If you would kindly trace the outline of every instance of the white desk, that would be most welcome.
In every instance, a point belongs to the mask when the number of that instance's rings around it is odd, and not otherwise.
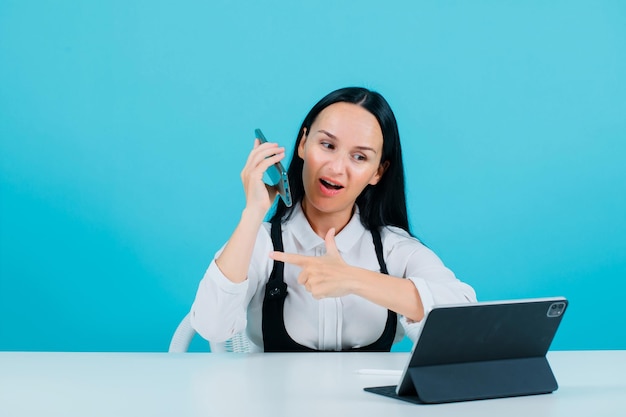
[[[362,368],[402,369],[409,353],[208,354],[58,353],[0,352],[0,417],[43,416],[83,417],[98,416],[124,417],[129,416],[237,416],[241,417],[374,416],[380,417],[421,416],[507,416],[555,417],[594,416],[620,416],[626,409],[626,351],[591,351],[587,352],[550,352],[549,360],[561,387],[554,394],[437,405],[416,405],[364,392],[363,387],[397,383],[398,376],[363,375],[356,372]]]

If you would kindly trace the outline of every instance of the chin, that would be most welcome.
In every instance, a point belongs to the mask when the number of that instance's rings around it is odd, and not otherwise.
[[[318,197],[316,198],[307,198],[306,201],[305,206],[308,206],[319,212],[323,213],[330,214],[341,212],[347,210],[352,210],[356,202],[348,203],[344,202],[334,198],[327,198],[329,197],[322,198]]]

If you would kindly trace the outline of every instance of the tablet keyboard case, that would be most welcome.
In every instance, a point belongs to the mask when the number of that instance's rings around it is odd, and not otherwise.
[[[401,385],[400,394],[378,392],[377,387],[367,388],[368,391],[411,402],[438,403],[551,393],[557,389],[558,385],[546,356],[567,305],[565,298],[515,303],[478,304],[446,308],[436,308],[430,313],[411,358],[407,371],[409,378],[405,378]],[[564,306],[558,315],[551,315],[550,310],[555,303]]]

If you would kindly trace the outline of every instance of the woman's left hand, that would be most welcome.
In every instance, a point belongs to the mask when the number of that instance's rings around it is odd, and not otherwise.
[[[335,229],[331,228],[325,236],[326,254],[322,256],[309,256],[275,251],[269,254],[272,259],[299,266],[302,270],[298,277],[298,282],[302,285],[311,293],[314,298],[319,299],[331,297],[339,297],[352,293],[350,286],[350,270],[352,267],[345,263],[338,250],[335,241]]]

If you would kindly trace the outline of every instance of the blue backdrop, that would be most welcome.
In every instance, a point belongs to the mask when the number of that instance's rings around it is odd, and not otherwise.
[[[245,200],[238,176],[259,127],[291,152],[299,124],[310,107],[329,90],[359,84],[382,92],[396,111],[404,147],[412,228],[459,276],[474,286],[481,300],[564,295],[572,302],[552,348],[559,349],[626,349],[626,319],[622,306],[626,287],[626,4],[621,1],[352,1],[320,0],[303,4],[287,1],[149,1],[65,2],[1,0],[0,5],[0,350],[165,351],[175,326],[189,308],[205,268],[237,222]]]

